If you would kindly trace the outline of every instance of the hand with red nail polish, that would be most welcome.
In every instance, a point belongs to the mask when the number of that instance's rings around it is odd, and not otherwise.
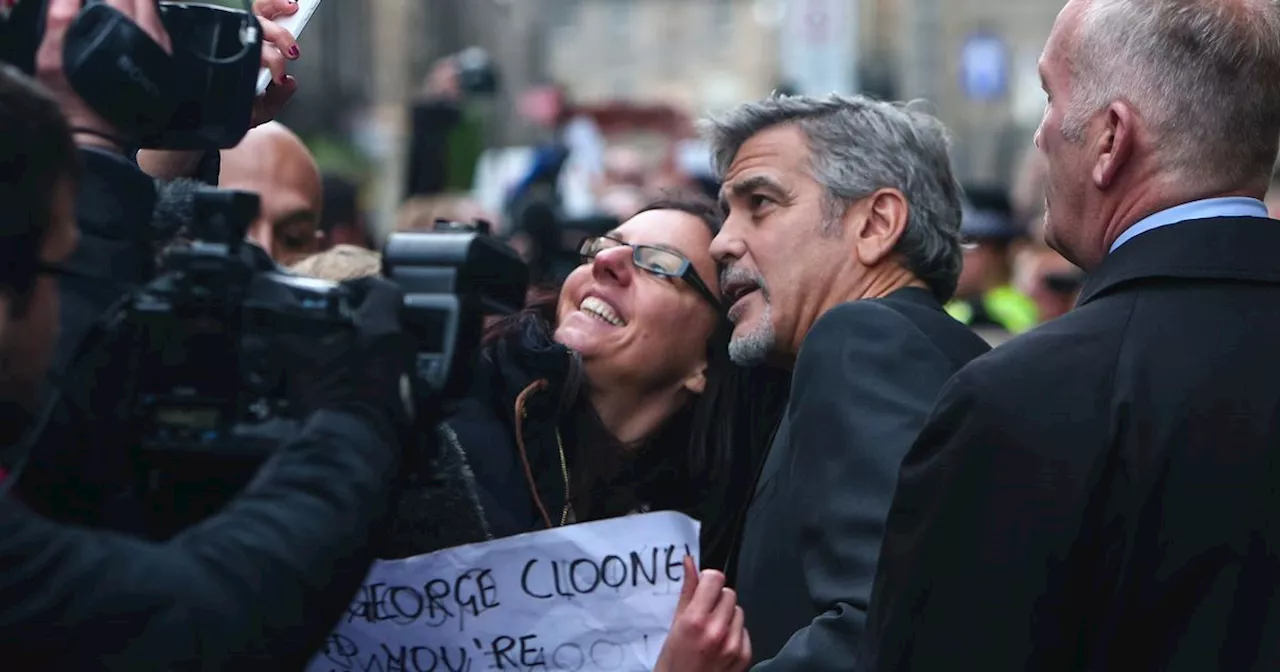
[[[295,0],[254,0],[253,7],[263,31],[262,66],[271,73],[272,82],[267,89],[255,102],[252,123],[255,127],[272,120],[292,97],[297,87],[297,81],[286,73],[287,62],[300,58],[300,50],[293,35],[273,21],[295,14],[299,8]]]

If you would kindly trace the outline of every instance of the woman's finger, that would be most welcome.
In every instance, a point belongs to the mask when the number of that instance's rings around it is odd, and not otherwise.
[[[730,622],[729,631],[725,641],[725,646],[723,650],[725,658],[732,663],[731,669],[735,668],[739,661],[739,655],[742,647],[745,630],[745,614],[741,607],[735,604],[732,618]]]
[[[299,7],[296,0],[254,0],[253,5],[253,13],[260,17],[272,20],[285,16],[289,16],[294,14],[298,11]]]
[[[739,655],[739,660],[742,665],[738,668],[745,670],[751,663],[754,655],[749,632],[745,627],[742,630],[742,643]]]
[[[273,46],[290,61],[299,58],[300,52],[296,39],[284,28],[271,20],[263,18],[259,18],[263,33],[264,42],[263,46],[265,54],[268,46]]]
[[[282,53],[272,45],[264,44],[262,49],[261,62],[262,67],[267,68],[271,74],[272,83],[279,84],[283,83],[286,72],[286,60]]]
[[[291,76],[286,75],[283,84],[270,84],[265,92],[255,103],[252,125],[255,127],[273,120],[282,110],[297,90],[297,80]]]
[[[699,584],[692,598],[686,608],[687,613],[696,616],[710,614],[721,597],[721,591],[725,583],[725,577],[721,572],[714,570],[703,570],[699,576]]]
[[[675,613],[677,618],[688,605],[695,593],[698,583],[698,574],[693,560],[690,555],[685,555],[683,562],[684,576],[678,601]]]
[[[721,588],[719,599],[712,612],[710,620],[713,629],[719,632],[726,632],[735,614],[735,610],[737,607],[736,595],[735,591],[729,588]]]

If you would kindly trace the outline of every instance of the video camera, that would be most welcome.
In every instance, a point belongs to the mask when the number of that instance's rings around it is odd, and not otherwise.
[[[133,21],[101,0],[87,0],[66,34],[63,53],[66,78],[79,96],[128,140],[142,148],[181,150],[227,149],[236,146],[249,130],[262,51],[262,32],[248,0],[243,0],[243,10],[200,4],[159,2],[161,17],[173,45],[170,55]],[[48,0],[19,0],[6,17],[0,8],[0,61],[9,62],[28,74],[35,74],[37,50],[44,37]]]
[[[354,328],[355,297],[349,285],[304,278],[262,268],[254,261],[244,234],[258,213],[259,199],[255,194],[206,188],[193,194],[196,221],[186,235],[193,242],[174,246],[165,254],[162,274],[129,299],[113,320],[105,341],[113,351],[104,360],[129,363],[113,412],[138,449],[136,463],[147,487],[153,517],[147,527],[162,538],[210,515],[235,494],[282,442],[296,435],[304,418],[289,402],[288,345],[292,338],[319,339]],[[482,231],[450,227],[445,232],[392,234],[383,252],[383,274],[404,290],[402,323],[418,345],[414,391],[421,436],[429,436],[450,401],[467,391],[486,315],[511,313],[523,307],[529,270],[515,253]]]

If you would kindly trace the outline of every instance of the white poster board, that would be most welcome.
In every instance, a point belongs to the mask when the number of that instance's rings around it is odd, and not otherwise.
[[[653,668],[670,625],[683,581],[682,560],[687,553],[697,559],[700,523],[679,513],[657,512],[542,531],[375,565],[334,633],[308,666],[308,672],[479,672],[483,670],[546,670],[639,672]]]

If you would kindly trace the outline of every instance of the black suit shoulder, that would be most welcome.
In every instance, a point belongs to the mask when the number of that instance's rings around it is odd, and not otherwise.
[[[802,346],[800,356],[804,356],[806,350],[830,348],[830,343],[858,339],[873,341],[887,340],[886,345],[896,345],[908,351],[933,350],[957,369],[990,350],[990,346],[967,327],[949,316],[932,296],[923,290],[909,288],[882,298],[849,302],[835,306],[820,317],[810,330]]]
[[[860,640],[886,516],[896,484],[899,464],[925,421],[942,385],[972,356],[988,350],[987,345],[951,317],[924,290],[904,290],[889,297],[841,304],[829,310],[810,328],[797,358],[787,413],[768,455],[748,516],[738,566],[740,601],[746,613],[757,659],[770,659],[759,670],[829,669],[847,665]]]
[[[1085,306],[1012,339],[963,367],[942,395],[942,404],[949,403],[959,393],[973,403],[975,412],[996,413],[1002,420],[1014,417],[1029,418],[1037,414],[1060,415],[1064,407],[1109,398],[1120,359],[1130,341],[1129,326],[1137,298],[1130,295],[1113,297]],[[1045,424],[1019,423],[1034,431],[1050,429]],[[1042,403],[1047,400],[1062,400],[1064,404]]]

